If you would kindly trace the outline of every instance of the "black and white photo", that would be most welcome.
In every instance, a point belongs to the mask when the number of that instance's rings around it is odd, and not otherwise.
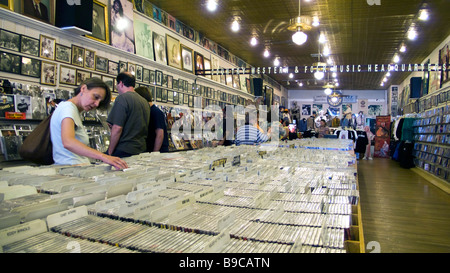
[[[69,64],[71,63],[71,59],[72,51],[71,47],[59,44],[56,44],[55,49],[55,60],[61,62]]]
[[[32,38],[24,35],[22,35],[21,38],[21,47],[20,51],[23,53],[34,56],[39,56],[39,39]]]
[[[55,44],[56,46],[55,40],[54,38],[46,36],[41,34],[40,37],[40,57],[43,58],[51,60],[54,60],[55,58]]]
[[[21,74],[24,75],[32,77],[39,78],[41,74],[40,72],[41,66],[41,61],[37,59],[22,57],[21,66]]]
[[[19,34],[15,33],[2,29],[0,29],[0,47],[3,48],[19,52],[20,50],[20,45],[21,37]]]

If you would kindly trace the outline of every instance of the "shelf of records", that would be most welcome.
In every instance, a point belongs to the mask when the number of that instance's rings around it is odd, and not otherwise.
[[[444,92],[444,90],[431,95],[429,95],[425,97],[417,99],[410,99],[410,103],[403,107],[403,114],[420,113],[422,113],[433,108],[437,107],[442,104],[450,102],[450,91],[446,90]]]
[[[448,105],[426,111],[417,115],[417,119],[413,122],[414,137],[415,143],[413,153],[415,165],[436,176],[450,182],[449,160],[450,160],[450,108]]]
[[[258,253],[296,253],[300,252],[333,253],[352,252],[349,244],[363,241],[363,233],[359,231],[359,194],[355,166],[341,162],[355,162],[354,156],[345,151],[298,148],[294,149],[285,148],[271,149],[249,146],[230,146],[167,154],[148,153],[126,158],[129,169],[117,171],[104,164],[92,164],[88,166],[54,166],[34,167],[30,166],[12,167],[1,170],[0,192],[3,200],[0,204],[0,242],[3,252],[70,252],[69,241],[81,246],[80,252],[155,252]],[[336,143],[349,140],[332,140]]]
[[[115,91],[115,78],[120,72],[127,71],[135,75],[137,84],[149,85],[154,93],[154,97],[161,102],[170,102],[170,91],[187,93],[194,96],[201,96],[208,100],[215,100],[218,104],[230,103],[243,105],[247,103],[248,97],[235,94],[196,84],[196,80],[191,82],[182,78],[178,79],[158,69],[151,69],[140,64],[122,60],[116,61],[97,55],[96,51],[73,44],[69,46],[56,43],[56,39],[41,34],[39,39],[12,32],[4,29],[0,29],[0,48],[7,50],[0,52],[0,71],[40,79],[40,83],[44,85],[56,86],[61,84],[77,86],[85,79],[92,77],[102,78],[110,87],[113,92]],[[240,76],[236,74],[229,77],[224,76],[220,83],[238,93],[251,94],[250,80],[246,80],[241,83]],[[179,102],[174,100],[173,103],[180,103],[189,104],[192,96]],[[176,74],[183,74],[184,72],[178,70]],[[241,88],[241,84],[245,84],[245,90]]]

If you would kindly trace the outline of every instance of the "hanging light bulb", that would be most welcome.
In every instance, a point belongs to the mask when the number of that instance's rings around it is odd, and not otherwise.
[[[399,51],[403,53],[406,52],[406,46],[404,45],[402,45]]]
[[[279,58],[277,58],[279,57],[275,58],[274,62],[274,66],[278,67],[280,64]]]
[[[413,28],[411,28],[408,32],[408,39],[413,40],[415,40],[417,36],[417,33],[415,29]]]
[[[328,46],[325,46],[323,50],[324,57],[325,56],[329,56],[330,54],[330,50]]]
[[[208,10],[212,12],[214,12],[217,8],[218,5],[217,0],[208,0],[206,5]]]
[[[316,71],[314,74],[314,77],[318,80],[322,80],[324,77],[324,72],[320,71]]]
[[[324,34],[322,32],[319,37],[319,43],[325,43],[326,42],[326,38]]]
[[[264,57],[268,58],[270,55],[270,53],[268,49],[265,49],[264,54],[263,53]]]
[[[425,8],[424,10],[421,10],[419,17],[420,20],[424,21],[428,20],[429,16],[428,12]]]
[[[240,30],[240,26],[239,22],[235,19],[232,23],[231,27],[232,31],[237,32]]]
[[[303,31],[302,33],[301,28],[298,28],[297,32],[292,35],[292,40],[295,44],[300,45],[304,44],[307,40],[307,36]]]
[[[258,43],[257,39],[254,37],[252,37],[250,43],[252,46],[256,46]]]
[[[319,18],[316,16],[313,17],[313,21],[312,25],[316,27],[320,25]]]
[[[393,59],[394,62],[397,63],[400,61],[400,57],[396,54]]]
[[[289,75],[289,79],[290,77],[291,79],[294,77],[293,73],[290,73]]]
[[[330,88],[326,88],[324,91],[325,94],[327,95],[331,95],[332,91]]]

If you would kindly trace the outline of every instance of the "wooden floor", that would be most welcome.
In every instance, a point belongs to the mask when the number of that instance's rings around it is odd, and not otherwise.
[[[398,162],[388,159],[375,158],[374,160],[358,160],[358,175],[360,191],[361,208],[364,238],[366,246],[373,240],[379,244],[381,253],[450,253],[450,195],[430,183],[419,175],[408,169],[401,168]],[[370,247],[365,252],[369,253],[374,249]]]

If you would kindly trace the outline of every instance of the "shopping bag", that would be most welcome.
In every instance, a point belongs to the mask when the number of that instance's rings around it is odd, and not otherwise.
[[[21,157],[25,160],[38,164],[43,165],[50,165],[54,163],[52,152],[52,144],[50,136],[50,128],[51,114],[39,124],[26,138],[20,148],[19,153]]]

